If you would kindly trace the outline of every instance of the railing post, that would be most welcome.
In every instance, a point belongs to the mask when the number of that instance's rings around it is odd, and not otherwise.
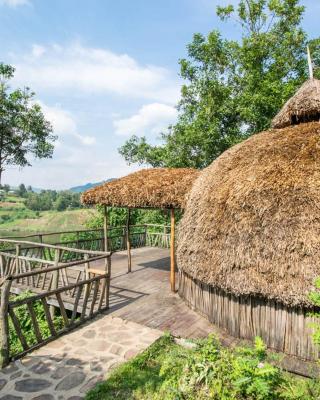
[[[4,256],[0,254],[0,277],[3,278],[6,274],[6,265],[5,258]]]
[[[84,254],[85,265],[84,270],[85,275],[85,279],[89,279],[90,278],[89,275],[89,270],[90,266],[89,263],[88,259],[89,261],[89,256],[88,254]]]
[[[104,250],[106,253],[109,249],[108,248],[108,214],[107,207],[108,206],[104,205]]]
[[[171,228],[170,249],[170,274],[171,292],[175,292],[175,242],[175,215],[173,207],[170,211],[171,224]]]
[[[130,208],[128,208],[127,213],[126,233],[127,248],[128,266],[128,273],[131,273],[132,268],[131,263],[131,252],[130,233],[130,216],[131,212]]]
[[[20,265],[19,261],[20,251],[20,246],[18,243],[16,246],[16,254],[15,267],[15,271],[12,271],[9,273],[14,274],[18,274],[20,272],[19,269]]]
[[[79,249],[80,249],[79,235],[79,231],[76,231],[76,248]]]
[[[58,269],[54,271],[53,270],[52,288],[49,289],[53,290],[58,289],[59,283],[59,271]],[[55,250],[54,267],[58,267],[60,259],[60,249],[57,249]],[[53,320],[55,313],[55,308],[57,308],[53,305],[50,306],[50,311],[51,317]]]
[[[105,273],[109,274],[108,275],[107,278],[105,295],[106,297],[105,299],[106,303],[106,307],[108,310],[109,306],[110,289],[111,275],[111,256],[107,256],[105,264]]]
[[[43,241],[43,235],[41,234],[39,234],[39,243],[41,243],[42,245]],[[40,247],[40,258],[43,258],[44,252],[43,253],[43,249],[44,248]]]
[[[8,308],[10,292],[12,281],[11,279],[5,279],[1,287],[1,292],[0,315],[0,368],[5,367],[9,362],[10,348],[9,327],[8,312]]]

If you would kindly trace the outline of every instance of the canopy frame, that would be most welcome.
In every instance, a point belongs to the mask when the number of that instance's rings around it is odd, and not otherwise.
[[[176,279],[175,244],[175,209],[170,207],[170,270],[170,283],[171,291],[175,293],[176,291]],[[127,254],[128,264],[128,273],[132,273],[132,261],[131,248],[130,233],[130,229],[131,207],[120,207],[123,208],[127,208],[126,233]],[[104,205],[104,243],[105,251],[108,251],[108,220],[107,207],[108,206]],[[135,207],[135,209],[153,209],[155,208],[141,207]]]

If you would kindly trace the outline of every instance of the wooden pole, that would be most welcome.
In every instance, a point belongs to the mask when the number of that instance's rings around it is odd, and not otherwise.
[[[131,251],[130,234],[130,215],[131,211],[130,208],[128,208],[127,215],[126,231],[127,247],[128,265],[128,273],[132,272],[131,271]]]
[[[307,46],[307,56],[308,60],[309,74],[310,79],[313,79],[314,75],[313,74],[313,67],[311,55],[309,46]]]
[[[170,249],[170,277],[171,291],[174,292],[176,291],[175,284],[175,218],[174,209],[170,209],[171,223],[171,228]]]
[[[10,292],[12,282],[11,278],[10,280],[6,279],[3,282],[1,289],[1,293],[0,316],[0,369],[8,365],[9,361],[10,348],[9,331],[8,308]]]
[[[52,272],[53,277],[52,282],[52,287],[48,290],[54,290],[58,289],[59,285],[59,271],[58,269]],[[58,249],[55,250],[54,267],[58,267],[60,259],[60,250]],[[50,305],[50,314],[52,319],[54,319],[55,315],[55,307],[54,305]]]
[[[107,207],[108,206],[104,205],[104,251],[108,252],[108,220]]]

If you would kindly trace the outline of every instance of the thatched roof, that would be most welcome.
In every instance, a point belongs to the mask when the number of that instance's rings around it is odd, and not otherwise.
[[[305,122],[318,121],[320,120],[320,81],[316,79],[308,79],[292,98],[287,101],[287,102],[272,122],[272,128],[283,128],[292,125],[294,125]]]
[[[82,202],[86,204],[101,204],[116,207],[145,208],[184,208],[187,193],[190,191],[192,184],[199,174],[198,170],[186,168],[155,168],[153,169],[144,169],[124,177],[112,181],[91,189],[83,193],[82,198]]]
[[[179,229],[179,239],[177,255],[178,267],[194,278],[237,295],[250,294],[262,296],[292,305],[308,305],[308,293],[313,287],[314,279],[320,275],[320,124],[313,122],[283,129],[267,131],[256,135],[228,150],[203,171],[193,185]]]

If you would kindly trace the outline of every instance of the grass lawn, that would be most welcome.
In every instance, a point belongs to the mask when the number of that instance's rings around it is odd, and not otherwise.
[[[222,400],[313,400],[320,399],[320,382],[316,380],[303,379],[287,374],[277,367],[272,365],[272,359],[269,360],[263,342],[257,337],[254,347],[241,347],[232,350],[221,347],[218,341],[213,337],[196,341],[195,348],[183,347],[176,343],[171,336],[165,335],[137,357],[114,370],[105,382],[99,384],[86,395],[86,400],[193,400],[203,400],[207,399]]]

